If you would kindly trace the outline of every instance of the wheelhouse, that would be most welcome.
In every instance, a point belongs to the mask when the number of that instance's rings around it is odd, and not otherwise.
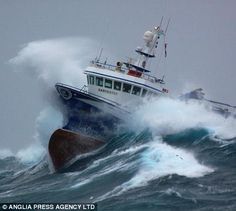
[[[85,73],[87,76],[87,89],[88,93],[107,100],[113,102],[117,102],[117,103],[125,106],[127,105],[140,103],[145,98],[155,97],[161,95],[165,92],[159,87],[152,85],[153,82],[146,83],[148,81],[142,78],[127,74],[115,71],[112,71],[107,69],[103,69],[91,67],[91,68],[86,70]]]
[[[153,97],[157,97],[168,94],[168,90],[164,86],[164,77],[158,79],[156,75],[151,73],[150,66],[148,63],[149,59],[154,58],[158,43],[158,39],[162,36],[166,36],[164,32],[160,27],[154,27],[153,31],[146,31],[144,34],[144,40],[145,44],[142,48],[138,47],[135,51],[139,54],[136,59],[129,59],[125,62],[118,62],[114,65],[108,64],[107,59],[103,62],[100,61],[102,52],[102,48],[98,57],[95,58],[85,70],[84,72],[87,78],[87,83],[81,89],[65,86],[58,84],[58,91],[66,101],[71,99],[80,101],[88,106],[91,106],[103,111],[107,112],[118,117],[120,116],[120,111],[122,110],[126,112],[134,109],[138,105],[148,98]]]
[[[91,86],[94,86],[98,88],[102,87],[103,88],[117,92],[121,92],[138,96],[144,97],[148,95],[148,94],[151,95],[151,94],[155,95],[156,94],[152,91],[149,91],[141,86],[133,84],[129,82],[124,82],[116,80],[108,79],[110,78],[101,77],[93,75],[88,74],[87,77],[88,90],[90,90]]]

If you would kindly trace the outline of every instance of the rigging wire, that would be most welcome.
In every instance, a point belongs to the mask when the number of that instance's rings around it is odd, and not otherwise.
[[[163,53],[165,54],[165,59],[167,56],[167,44],[166,40],[167,32],[169,26],[170,20],[170,18],[169,18],[167,23],[166,28],[164,32],[164,38],[163,42],[164,42],[162,45],[161,51],[159,55],[159,59],[158,59],[156,67],[156,71],[158,71],[162,61]],[[162,68],[165,69],[167,68]]]
[[[98,46],[97,52],[96,55],[96,59],[94,60],[100,59],[102,53],[104,49],[103,47],[105,39],[108,35],[110,28],[110,23],[107,21],[105,30],[103,31],[102,38]]]

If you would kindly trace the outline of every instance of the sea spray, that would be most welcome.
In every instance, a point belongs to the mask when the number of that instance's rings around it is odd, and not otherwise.
[[[58,100],[54,85],[58,82],[64,83],[75,86],[82,86],[86,83],[86,79],[83,73],[84,68],[88,65],[90,58],[95,57],[93,47],[97,43],[87,38],[62,38],[58,39],[51,39],[31,42],[25,45],[18,53],[16,57],[12,58],[9,62],[17,72],[31,75],[33,80],[40,80],[42,88],[45,92],[41,97],[39,92],[38,98],[45,102],[46,106],[39,114],[35,122],[35,134],[29,146],[18,150],[16,156],[21,162],[29,164],[41,159],[45,154],[47,150],[47,145],[53,131],[63,126],[65,119]],[[14,154],[9,150],[0,152],[2,158],[3,157],[9,156]]]
[[[36,120],[36,130],[35,139],[42,143],[43,146],[47,147],[48,142],[51,136],[51,135],[55,130],[63,127],[63,123],[64,119],[63,115],[60,110],[56,110],[54,107],[50,106],[49,106],[42,110]]]
[[[20,162],[26,165],[31,165],[35,164],[39,162],[43,159],[46,154],[46,149],[38,142],[36,142],[32,144],[31,145],[24,149],[19,150],[16,155],[16,158],[19,159]]]
[[[46,40],[38,41],[34,41],[27,44],[24,47],[17,55],[17,56],[9,61],[17,71],[21,71],[26,72],[41,80],[45,83],[51,88],[54,88],[55,83],[59,82],[74,86],[82,86],[86,83],[86,79],[83,73],[84,68],[88,65],[89,61],[94,55],[93,47],[95,44],[95,42],[91,40],[83,38],[63,38],[59,39]]]
[[[45,149],[38,141],[34,142],[29,146],[23,149],[19,149],[16,153],[13,153],[10,149],[6,149],[0,150],[0,160],[2,160],[8,158],[13,158],[17,159],[20,163],[27,165],[31,165],[39,162],[42,160],[46,153]]]
[[[225,117],[215,113],[198,102],[187,102],[181,101],[177,99],[165,98],[155,98],[150,101],[146,102],[137,108],[131,119],[127,120],[128,127],[136,131],[141,131],[146,128],[149,128],[154,134],[159,135],[164,135],[177,133],[182,131],[186,129],[195,128],[203,128],[207,129],[211,133],[220,137],[227,139],[236,137],[236,119],[230,117],[226,119]]]
[[[118,186],[109,192],[98,198],[98,201],[106,199],[111,197],[118,196],[132,189],[144,186],[148,186],[151,181],[166,176],[175,174],[180,176],[184,176],[190,178],[201,177],[207,174],[214,172],[213,168],[202,164],[195,158],[192,152],[189,152],[180,148],[174,147],[162,142],[161,137],[154,137],[152,141],[144,145],[146,149],[139,153],[139,158],[134,162],[125,163],[130,166],[128,168],[134,168],[133,165],[136,165],[137,170],[133,177],[129,179],[129,180]]]
[[[11,150],[7,149],[0,149],[0,159],[3,159],[14,156],[13,152]]]

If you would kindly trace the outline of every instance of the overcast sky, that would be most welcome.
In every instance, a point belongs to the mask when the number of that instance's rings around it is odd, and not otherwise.
[[[35,128],[35,120],[41,110],[45,107],[45,103],[42,99],[43,92],[42,85],[35,75],[13,71],[13,67],[7,62],[16,56],[19,51],[30,42],[44,40],[65,39],[69,37],[88,38],[105,46],[104,56],[115,58],[120,60],[136,54],[132,51],[138,46],[142,44],[142,38],[144,31],[152,29],[153,26],[158,25],[162,16],[166,17],[164,24],[170,16],[171,20],[167,36],[168,48],[168,58],[159,65],[152,66],[161,76],[165,75],[167,85],[173,93],[179,93],[185,90],[202,87],[209,98],[229,103],[236,104],[235,88],[235,81],[236,75],[235,71],[236,63],[235,55],[236,45],[236,0],[121,0],[43,0],[0,0],[0,92],[1,96],[0,105],[0,128],[1,134],[0,147],[16,149],[20,146],[25,146],[32,142]],[[98,52],[98,44],[91,44],[90,47],[94,52]]]

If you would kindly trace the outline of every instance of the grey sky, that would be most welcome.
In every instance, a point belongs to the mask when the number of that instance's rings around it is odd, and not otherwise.
[[[109,57],[108,52],[112,52],[112,58],[124,59],[128,56],[135,56],[133,50],[142,43],[142,34],[147,30],[158,24],[162,16],[172,18],[167,37],[168,47],[168,59],[159,66],[163,69],[157,70],[161,76],[165,74],[167,85],[172,92],[179,93],[184,90],[201,87],[205,90],[210,98],[236,105],[235,82],[236,75],[235,71],[236,63],[235,55],[236,43],[236,2],[232,0],[154,0],[101,0],[97,1],[91,0],[43,0],[0,0],[0,90],[1,98],[0,102],[1,132],[0,147],[17,149],[20,145],[24,146],[32,141],[35,120],[45,103],[39,96],[44,95],[41,83],[32,76],[25,73],[16,73],[11,66],[7,63],[9,59],[13,58],[24,45],[32,41],[69,37],[87,37],[103,43],[107,48],[104,53]],[[98,45],[94,45],[94,51],[97,52]]]

